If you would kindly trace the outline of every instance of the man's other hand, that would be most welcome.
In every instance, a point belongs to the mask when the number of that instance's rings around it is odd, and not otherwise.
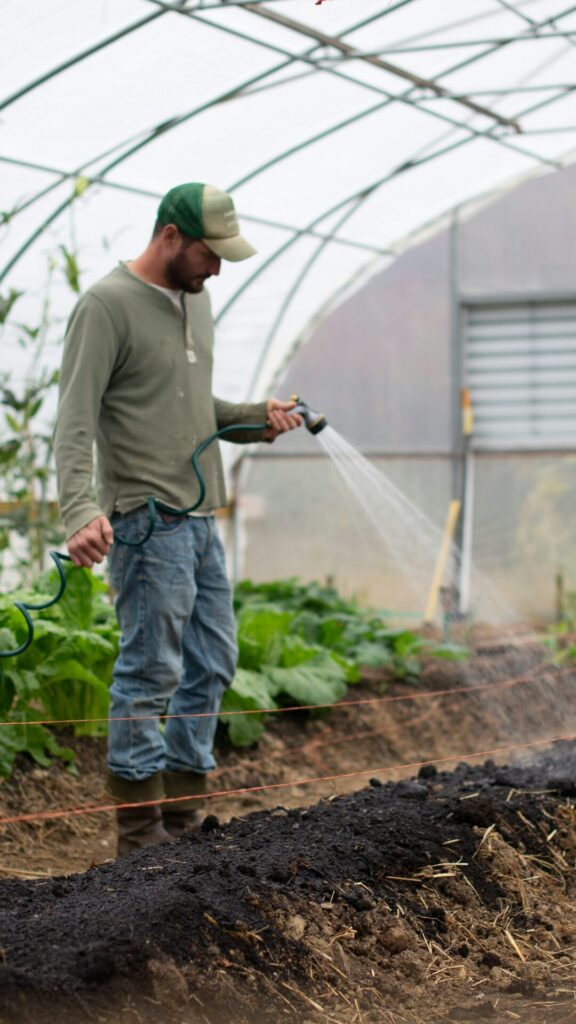
[[[272,441],[280,434],[299,427],[303,422],[302,418],[299,414],[291,415],[290,410],[294,408],[296,404],[294,401],[285,402],[275,398],[268,399],[267,408],[268,426],[264,432],[263,437],[265,441]]]
[[[92,520],[68,539],[67,547],[73,563],[78,566],[90,568],[96,563],[101,563],[108,552],[114,540],[113,529],[107,517],[103,515]]]

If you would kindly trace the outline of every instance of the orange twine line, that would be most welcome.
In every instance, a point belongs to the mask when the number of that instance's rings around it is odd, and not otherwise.
[[[212,779],[230,774],[239,768],[256,768],[260,765],[279,760],[283,760],[295,754],[304,754],[313,757],[315,751],[338,744],[342,745],[364,739],[378,737],[386,735],[386,729],[377,729],[348,734],[344,737],[334,737],[323,740],[324,732],[317,738],[312,738],[302,745],[289,747],[279,752],[273,753],[264,758],[256,758],[252,760],[240,758],[237,763],[219,767],[211,772]],[[404,726],[408,727],[420,721],[425,716],[421,714],[402,723]],[[433,708],[424,715],[429,715],[438,709]]]
[[[136,716],[119,716],[100,718],[36,720],[22,721],[0,721],[0,727],[50,725],[93,724],[107,722],[135,721],[181,719],[190,719],[210,717],[227,717],[258,714],[276,714],[308,710],[335,709],[355,706],[417,700],[511,687],[526,682],[533,681],[533,675],[541,667],[521,676],[508,678],[495,683],[479,684],[463,687],[432,691],[423,691],[413,694],[328,703],[271,708],[247,709],[199,713],[163,714]],[[573,672],[573,669],[559,669],[556,675]]]
[[[85,807],[47,812],[38,812],[0,818],[0,825],[27,821],[57,819],[67,817],[108,812],[126,808],[163,805],[194,799],[204,800],[264,791],[318,783],[368,775],[387,773],[401,769],[416,768],[458,760],[488,756],[516,749],[525,749],[563,741],[568,742],[576,739],[576,734],[572,734],[518,744],[513,744],[484,751],[452,755],[421,761],[361,770],[345,773],[289,781],[208,793],[129,803],[117,803],[102,805],[90,805]]]

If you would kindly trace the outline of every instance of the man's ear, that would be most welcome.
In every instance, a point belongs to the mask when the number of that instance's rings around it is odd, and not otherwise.
[[[173,224],[165,225],[161,233],[161,240],[170,248],[175,248],[180,242],[181,234],[178,228]]]

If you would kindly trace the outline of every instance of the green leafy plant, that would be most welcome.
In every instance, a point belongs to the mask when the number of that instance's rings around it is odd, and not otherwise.
[[[0,296],[0,325],[3,325],[7,320],[12,308],[18,299],[22,296],[23,292],[11,288],[6,296]]]
[[[6,385],[0,386],[0,403],[5,407],[4,422],[12,434],[0,446],[0,465],[5,493],[11,503],[11,510],[4,520],[4,547],[9,546],[9,532],[14,531],[27,539],[27,549],[24,555],[14,556],[24,579],[43,568],[47,544],[52,543],[60,536],[57,527],[58,518],[55,506],[48,499],[49,484],[52,474],[50,463],[52,448],[51,436],[39,423],[45,399],[59,379],[57,372],[41,370],[33,382],[24,386],[18,395]]]
[[[356,601],[344,599],[333,588],[314,583],[305,585],[293,579],[258,584],[245,580],[236,586],[234,598],[238,626],[239,670],[232,686],[224,696],[222,711],[250,710],[250,715],[222,716],[234,744],[242,746],[254,743],[264,728],[264,715],[251,713],[256,709],[292,705],[329,705],[342,699],[349,685],[359,681],[362,668],[383,668],[388,677],[415,680],[420,676],[421,657],[425,654],[454,659],[467,657],[465,649],[452,645],[433,645],[412,631],[391,629],[372,611],[361,608]]]
[[[69,250],[65,245],[61,244],[59,250],[63,258],[63,267],[65,276],[68,283],[73,292],[79,294],[81,290],[80,281],[80,269],[77,258],[77,254]]]
[[[351,662],[320,645],[310,643],[293,631],[298,611],[268,602],[249,601],[242,607],[237,604],[237,621],[239,652],[239,668],[232,686],[223,697],[222,712],[238,711],[242,709],[252,711],[257,708],[272,709],[278,706],[333,703],[345,694],[348,683],[359,679],[357,670]],[[221,720],[228,726],[230,739],[236,745],[243,746],[253,744],[264,728],[263,715],[250,713],[235,717],[225,713]]]
[[[51,420],[51,408],[59,374],[47,365],[49,348],[61,341],[60,328],[51,311],[50,294],[55,271],[61,269],[72,292],[77,296],[80,290],[80,272],[76,253],[61,244],[56,255],[49,258],[47,279],[40,314],[37,322],[30,324],[16,318],[25,293],[11,288],[6,295],[0,295],[0,341],[15,344],[25,354],[26,364],[23,381],[17,386],[9,372],[0,373],[0,406],[4,407],[0,420],[0,497],[6,502],[5,511],[0,521],[0,551],[10,552],[9,562],[12,572],[17,568],[19,581],[27,583],[45,567],[47,547],[62,541],[58,513],[53,497],[53,432]]]
[[[559,665],[570,664],[576,661],[576,644],[574,634],[574,627],[573,622],[566,618],[550,627],[543,641],[544,645],[550,653],[551,658],[553,665]]]
[[[47,726],[26,724],[40,720],[59,722],[78,720],[74,727],[75,735],[105,735],[109,686],[118,643],[118,629],[105,583],[94,574],[71,566],[67,571],[67,585],[62,600],[45,611],[34,613],[34,641],[21,655],[0,661],[0,700],[2,720],[19,724],[0,726],[0,774],[9,775],[15,755],[24,751],[43,765],[52,754],[71,760],[72,752],[59,746],[53,732]],[[0,598],[0,643],[2,651],[14,649],[24,641],[28,631],[20,612],[14,605],[14,599],[37,604],[47,600],[58,590],[57,572],[53,571],[40,577],[35,587]]]

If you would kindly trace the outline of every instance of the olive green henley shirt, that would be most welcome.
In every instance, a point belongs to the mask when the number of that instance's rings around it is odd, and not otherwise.
[[[68,538],[100,514],[125,513],[145,503],[150,495],[175,508],[191,507],[198,499],[199,487],[189,459],[198,444],[217,429],[236,423],[266,423],[267,403],[234,404],[212,397],[212,378],[214,333],[208,292],[183,295],[181,313],[168,295],[145,282],[122,264],[85,293],[72,312],[65,339],[55,439],[55,452],[60,507]],[[207,515],[227,503],[221,459],[217,440],[207,448],[199,460],[206,483],[206,496],[198,511]],[[262,439],[257,432],[238,432],[230,437],[239,444]],[[97,499],[92,492],[94,441],[97,453]]]

